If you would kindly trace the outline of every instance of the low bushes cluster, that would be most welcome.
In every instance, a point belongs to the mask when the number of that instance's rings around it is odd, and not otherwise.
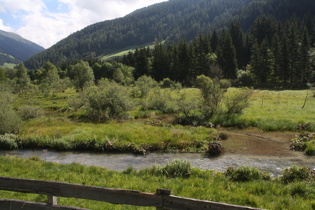
[[[310,179],[314,179],[314,173],[311,169],[304,167],[296,166],[294,166],[283,170],[281,174],[281,178],[280,178],[282,182],[287,183],[299,181],[306,181]]]
[[[270,174],[267,173],[262,171],[259,169],[251,167],[245,166],[240,166],[242,167],[235,168],[229,167],[225,173],[226,176],[232,181],[244,182],[248,181],[263,180],[269,180],[271,179]]]
[[[148,174],[156,176],[165,176],[169,178],[178,178],[176,177],[185,178],[189,178],[192,173],[192,169],[191,164],[189,161],[185,160],[181,160],[177,159],[179,160],[172,160],[174,161],[168,163],[164,166],[155,165],[151,168],[147,169],[143,169],[140,173]]]
[[[304,152],[308,155],[315,155],[315,137],[314,133],[309,133],[305,132],[307,133],[301,133],[297,135],[291,140],[290,149],[294,151],[306,151]]]
[[[18,149],[18,146],[16,142],[17,136],[13,134],[7,134],[3,135],[0,135],[0,149],[7,150],[11,150]]]
[[[18,110],[23,120],[26,120],[34,118],[41,117],[44,113],[42,109],[40,107],[36,106],[25,105],[25,106],[20,107],[19,110]]]
[[[211,141],[208,146],[208,148],[206,152],[206,155],[210,157],[213,157],[221,155],[224,151],[224,149],[221,142],[219,141]]]

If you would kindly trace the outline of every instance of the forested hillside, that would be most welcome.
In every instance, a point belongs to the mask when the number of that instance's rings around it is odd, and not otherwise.
[[[250,31],[252,25],[258,16],[262,15],[271,16],[278,20],[284,21],[290,18],[295,13],[297,17],[301,17],[310,12],[315,10],[314,0],[302,0],[300,1],[290,0],[196,0],[192,1],[188,0],[170,0],[170,1],[150,6],[136,11],[122,18],[97,23],[73,34],[67,38],[61,41],[49,49],[29,59],[25,64],[29,68],[34,69],[43,65],[48,61],[58,65],[71,61],[84,58],[89,58],[109,54],[120,49],[132,46],[142,46],[152,42],[165,40],[174,41],[179,41],[180,39],[191,40],[201,33],[203,34],[211,32],[215,29],[219,32],[228,27],[231,23],[239,21],[244,32]]]
[[[31,57],[33,55],[44,50],[44,48],[34,43],[27,40],[16,34],[3,31],[0,30],[0,65],[1,65],[6,62],[7,63],[16,63],[16,64],[22,61],[24,61]]]

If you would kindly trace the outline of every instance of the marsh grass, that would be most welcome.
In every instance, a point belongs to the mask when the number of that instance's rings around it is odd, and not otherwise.
[[[267,131],[286,131],[284,130],[296,131],[301,129],[304,130],[315,131],[315,121],[314,117],[315,111],[315,100],[312,96],[307,98],[306,106],[302,108],[307,94],[307,90],[287,90],[281,91],[259,90],[255,90],[253,95],[251,99],[251,105],[243,111],[243,115],[239,118],[248,121],[253,121],[257,127],[261,128]]]
[[[135,190],[146,192],[155,193],[156,189],[163,188],[172,190],[172,195],[192,198],[254,207],[273,210],[280,209],[312,209],[314,206],[315,192],[314,193],[315,185],[314,181],[309,181],[284,183],[278,179],[249,181],[245,182],[238,182],[232,181],[222,173],[207,170],[205,171],[195,168],[190,168],[190,176],[184,177],[171,177],[164,175],[158,175],[152,174],[142,171],[137,171],[131,168],[123,172],[117,172],[106,169],[93,166],[88,167],[74,163],[67,165],[46,162],[34,157],[28,159],[24,159],[13,157],[0,157],[0,176],[48,180],[86,185],[113,188]],[[156,209],[154,208],[148,208],[114,205],[106,203],[78,199],[58,198],[58,204],[98,210],[105,209]],[[0,197],[3,199],[16,199],[46,202],[46,196],[0,191]],[[161,166],[162,169],[167,166]],[[174,164],[170,163],[171,167]]]
[[[87,121],[87,117],[84,109],[71,109],[68,105],[68,99],[76,97],[78,93],[70,89],[53,97],[46,97],[42,96],[32,97],[27,95],[19,97],[14,103],[15,110],[26,105],[33,105],[38,107],[44,111],[41,117],[25,121],[22,129],[19,133],[18,137],[24,145],[23,148],[32,146],[53,148],[55,145],[57,150],[68,150],[72,149],[96,151],[127,152],[157,151],[206,151],[208,142],[213,139],[214,129],[205,127],[215,125],[219,125],[223,127],[237,127],[242,129],[249,127],[257,127],[265,131],[297,131],[304,130],[315,131],[315,118],[311,117],[315,115],[315,99],[311,97],[307,98],[306,106],[302,108],[307,92],[306,90],[287,91],[255,90],[251,98],[250,106],[240,114],[229,115],[219,114],[206,123],[198,124],[198,121],[202,121],[205,119],[199,119],[197,115],[189,116],[185,118],[190,126],[184,126],[176,125],[176,120],[181,119],[181,113],[172,113],[164,114],[160,111],[156,110],[149,110],[143,111],[138,107],[127,113],[128,117],[125,119],[116,119],[102,123],[95,124]],[[173,90],[168,88],[160,90],[166,92],[174,101],[180,100],[183,94],[187,100],[195,101],[197,104],[193,109],[191,113],[201,113],[198,110],[198,102],[201,95],[200,90],[195,88],[190,88],[178,90]],[[310,143],[308,154],[312,154],[314,149]]]
[[[140,122],[129,122],[121,123],[111,122],[104,124],[80,123],[71,121],[66,118],[53,118],[41,118],[32,120],[27,124],[19,135],[21,148],[41,148],[45,147],[53,149],[64,150],[86,150],[104,152],[141,152],[142,150],[149,151],[204,151],[208,142],[216,131],[214,129],[202,127],[194,127],[174,126],[170,125],[165,127],[161,126],[155,126],[144,124]]]

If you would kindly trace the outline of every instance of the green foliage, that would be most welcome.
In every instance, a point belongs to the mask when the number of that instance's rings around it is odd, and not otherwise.
[[[129,97],[129,93],[127,88],[119,85],[115,82],[110,82],[106,80],[99,81],[99,87],[91,87],[89,90],[88,88],[86,96],[88,103],[88,115],[92,121],[97,122],[105,119],[105,120],[118,117],[123,113],[129,110],[133,107],[133,103],[131,98]]]
[[[155,80],[148,76],[144,75],[145,76],[141,76],[135,83],[135,87],[133,91],[133,94],[135,97],[144,98],[148,96],[152,88],[157,87],[158,85],[158,84]]]
[[[227,110],[226,113],[229,115],[234,114],[238,114],[242,112],[245,108],[249,107],[250,103],[250,99],[253,93],[253,90],[246,88],[242,88],[244,89],[232,89],[227,92],[224,96],[224,103]]]
[[[14,98],[12,95],[12,94],[5,92],[0,92],[0,135],[8,133],[18,133],[21,128],[21,120],[20,118],[14,110],[12,109],[11,104]]]
[[[171,178],[178,178],[176,177],[185,178],[189,178],[192,172],[191,169],[191,164],[189,161],[185,160],[181,160],[177,159],[179,160],[172,160],[174,161],[168,163],[164,166],[161,166],[155,165],[151,168],[140,171],[140,173],[149,174],[155,176],[165,176]]]
[[[5,71],[6,70],[0,67],[0,84],[4,83],[7,79],[6,76]]]
[[[55,65],[54,65],[49,62],[47,62],[43,68],[38,70],[36,73],[37,78],[38,76],[38,81],[40,89],[43,92],[45,96],[47,96],[51,93],[53,95],[55,95],[58,91],[60,89],[61,83],[60,78],[58,74],[58,71]]]
[[[226,176],[232,181],[243,182],[261,180],[269,180],[271,179],[270,174],[267,173],[260,170],[256,168],[245,166],[240,166],[242,167],[235,168],[229,167],[225,173]]]
[[[164,78],[159,84],[161,88],[167,88],[176,89],[180,90],[182,87],[182,85],[178,82],[172,81],[172,80],[168,78]]]
[[[0,135],[0,149],[5,150],[11,150],[18,149],[18,146],[16,142],[17,136],[13,134],[3,134],[5,135]]]
[[[83,61],[79,61],[78,63],[73,66],[70,66],[68,70],[69,71],[69,75],[72,80],[73,84],[77,91],[81,91],[86,87],[90,86],[94,84],[94,74],[92,69],[87,62]]]
[[[163,113],[171,113],[175,112],[175,102],[170,93],[170,92],[163,90],[159,88],[154,88],[151,95],[148,98],[148,104],[146,108],[146,109],[151,110],[157,110],[162,112]]]
[[[241,70],[237,71],[237,78],[234,82],[233,84],[236,86],[241,87],[249,87],[254,86],[255,82],[254,76],[251,72],[250,70],[250,66],[248,65],[246,70]]]
[[[312,175],[311,176],[311,171],[309,168],[297,166],[294,166],[283,170],[282,172],[282,176],[280,178],[281,181],[285,183],[295,182],[302,181],[306,181],[310,179]]]
[[[212,117],[217,113],[218,113],[224,94],[227,88],[227,84],[225,81],[221,82],[217,79],[212,80],[212,79],[203,75],[197,77],[196,82],[198,87],[201,91],[201,93],[203,98],[202,105],[202,111],[206,118],[210,119]]]
[[[302,133],[298,134],[291,140],[290,149],[296,151],[305,151],[305,150],[307,147],[307,143],[314,140],[314,133],[310,133],[304,132],[306,133]],[[310,142],[310,144],[308,144],[310,148],[312,147]],[[310,150],[309,152],[311,152]]]
[[[23,120],[26,120],[39,117],[43,116],[44,112],[43,111],[40,107],[36,106],[24,105],[25,106],[21,106],[18,111],[19,111],[20,114]]]
[[[315,140],[312,141],[308,142],[307,141],[306,146],[305,153],[310,156],[315,156]]]
[[[25,91],[29,89],[30,85],[30,78],[28,74],[27,75],[27,70],[24,65],[24,64],[20,63],[17,67],[16,75],[14,80],[15,82],[15,91],[18,93],[25,93]]]

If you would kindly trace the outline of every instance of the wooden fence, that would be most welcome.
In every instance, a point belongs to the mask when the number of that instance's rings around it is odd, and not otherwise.
[[[106,188],[80,185],[56,182],[4,177],[0,177],[0,190],[28,193],[47,195],[47,203],[39,203],[16,200],[0,199],[0,209],[4,209],[15,210],[19,209],[28,210],[74,210],[84,210],[80,208],[57,205],[57,197],[67,197],[100,201],[116,204],[139,206],[156,207],[156,209],[204,209],[223,210],[257,209],[255,208],[232,205],[207,201],[186,198],[174,196],[172,196],[170,190],[158,189],[155,194],[136,191]]]

